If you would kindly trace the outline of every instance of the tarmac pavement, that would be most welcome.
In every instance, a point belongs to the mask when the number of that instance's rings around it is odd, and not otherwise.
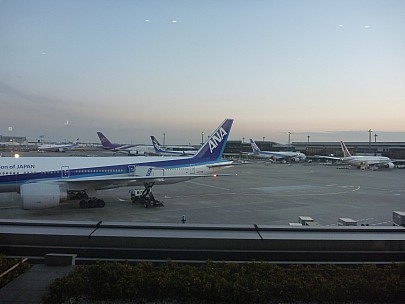
[[[131,204],[128,191],[132,188],[122,188],[100,191],[98,196],[106,201],[106,208],[80,209],[77,202],[64,202],[58,207],[41,210],[21,210],[21,199],[18,194],[0,194],[0,218],[47,220],[64,220],[81,221],[85,220],[127,222],[162,223],[180,223],[184,214],[187,223],[200,224],[248,224],[287,225],[298,220],[298,216],[310,216],[321,225],[336,225],[340,216],[355,219],[359,225],[392,225],[392,211],[405,211],[405,170],[394,169],[377,171],[352,169],[336,169],[340,167],[315,164],[267,164],[263,162],[256,162],[251,164],[238,165],[222,172],[238,175],[214,178],[201,178],[177,184],[153,187],[155,197],[165,202],[165,208],[144,208],[141,204]],[[49,285],[55,278],[62,277],[70,271],[74,266],[59,267],[55,266],[34,265],[30,270],[0,290],[0,303],[40,303]]]
[[[238,175],[213,178],[199,178],[175,184],[153,186],[154,197],[164,202],[165,208],[145,208],[140,204],[133,204],[130,200],[129,187],[98,191],[98,196],[107,202],[104,208],[80,209],[77,201],[62,202],[58,207],[40,210],[22,210],[19,194],[0,193],[0,218],[9,219],[60,220],[84,221],[88,220],[99,221],[158,223],[181,223],[182,216],[186,215],[186,223],[201,224],[244,224],[287,225],[298,220],[298,216],[309,216],[322,225],[337,225],[339,217],[347,217],[357,221],[359,225],[392,225],[392,211],[405,211],[405,170],[397,169],[389,169],[376,171],[353,169],[339,169],[335,166],[299,164],[277,164],[269,165],[262,162],[236,166],[221,172]]]

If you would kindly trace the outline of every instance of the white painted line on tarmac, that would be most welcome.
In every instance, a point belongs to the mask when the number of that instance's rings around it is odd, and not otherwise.
[[[360,190],[361,187],[359,186],[352,186],[344,185],[332,184],[328,184],[330,185],[326,185],[326,187],[336,187],[345,189],[348,188],[352,188],[357,187],[351,191],[353,192],[357,192],[356,191]]]
[[[221,187],[214,186],[201,183],[193,182],[189,181],[186,183],[189,183],[202,186],[213,188],[224,190],[230,191],[230,189]]]

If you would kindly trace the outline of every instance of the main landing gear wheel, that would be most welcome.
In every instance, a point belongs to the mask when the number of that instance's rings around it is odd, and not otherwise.
[[[84,209],[91,208],[103,208],[105,205],[105,201],[101,199],[95,198],[92,198],[88,199],[84,199],[80,200],[79,204],[80,208]]]

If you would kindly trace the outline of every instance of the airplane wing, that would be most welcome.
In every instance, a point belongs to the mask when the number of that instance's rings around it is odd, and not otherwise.
[[[269,154],[269,155],[273,155],[275,157],[273,158],[280,159],[286,159],[291,158],[296,156],[294,155],[287,155],[282,153],[272,152],[270,153]]]
[[[185,175],[169,176],[163,176],[165,175],[157,176],[130,176],[108,177],[104,176],[100,177],[96,176],[92,177],[70,178],[72,179],[66,178],[62,178],[56,181],[59,182],[77,183],[84,182],[98,182],[109,181],[113,182],[120,181],[130,181],[134,180],[149,181],[165,179],[168,180],[168,179],[198,177],[213,177],[218,175],[216,174],[211,174],[207,175],[201,174],[183,174]]]
[[[313,158],[325,159],[336,160],[340,160],[343,158],[338,157],[330,156],[314,155]]]
[[[207,167],[212,168],[224,167],[228,167],[232,166],[233,162],[234,161],[228,161],[230,162],[216,163],[211,165],[207,165]]]
[[[395,163],[392,161],[365,161],[366,164],[370,166],[381,165],[388,165],[390,163]]]
[[[203,177],[212,177],[212,178],[220,176],[233,176],[236,174],[183,174],[185,175],[169,176],[135,176],[113,177],[104,176],[100,177],[96,176],[89,177],[73,178],[62,178],[55,181],[52,181],[48,183],[69,184],[71,188],[79,189],[83,188],[94,187],[94,189],[102,189],[113,188],[126,185],[129,186],[143,185],[146,183],[164,184],[168,184],[175,183],[191,179]]]

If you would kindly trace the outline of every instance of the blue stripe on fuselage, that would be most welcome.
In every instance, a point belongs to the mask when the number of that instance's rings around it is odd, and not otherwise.
[[[127,162],[117,165],[108,165],[84,168],[69,168],[66,172],[69,177],[62,177],[63,168],[56,168],[53,170],[30,173],[26,173],[5,175],[0,175],[0,184],[5,183],[13,183],[34,182],[37,180],[51,180],[53,179],[62,180],[63,178],[70,179],[86,177],[103,176],[122,174],[129,174],[129,166],[155,167],[158,168],[180,168],[196,166],[201,166],[225,162],[220,159],[225,147],[233,121],[232,119],[226,119],[214,132],[208,141],[203,145],[195,156],[176,159],[147,161],[141,163]],[[65,165],[69,167],[72,166],[68,161]],[[108,170],[113,172],[102,172]]]
[[[196,161],[192,158],[185,159],[161,161],[161,160],[153,162],[141,163],[128,163],[111,166],[103,166],[68,169],[69,177],[65,177],[66,180],[87,177],[107,176],[121,174],[129,175],[129,166],[133,166],[152,167],[165,169],[178,168],[184,168],[188,167],[208,165],[221,162],[226,162],[226,160],[220,161],[214,161],[210,160],[204,161]],[[62,169],[45,172],[22,173],[16,174],[0,175],[0,184],[21,184],[27,182],[34,182],[38,180],[63,180],[62,173]]]

